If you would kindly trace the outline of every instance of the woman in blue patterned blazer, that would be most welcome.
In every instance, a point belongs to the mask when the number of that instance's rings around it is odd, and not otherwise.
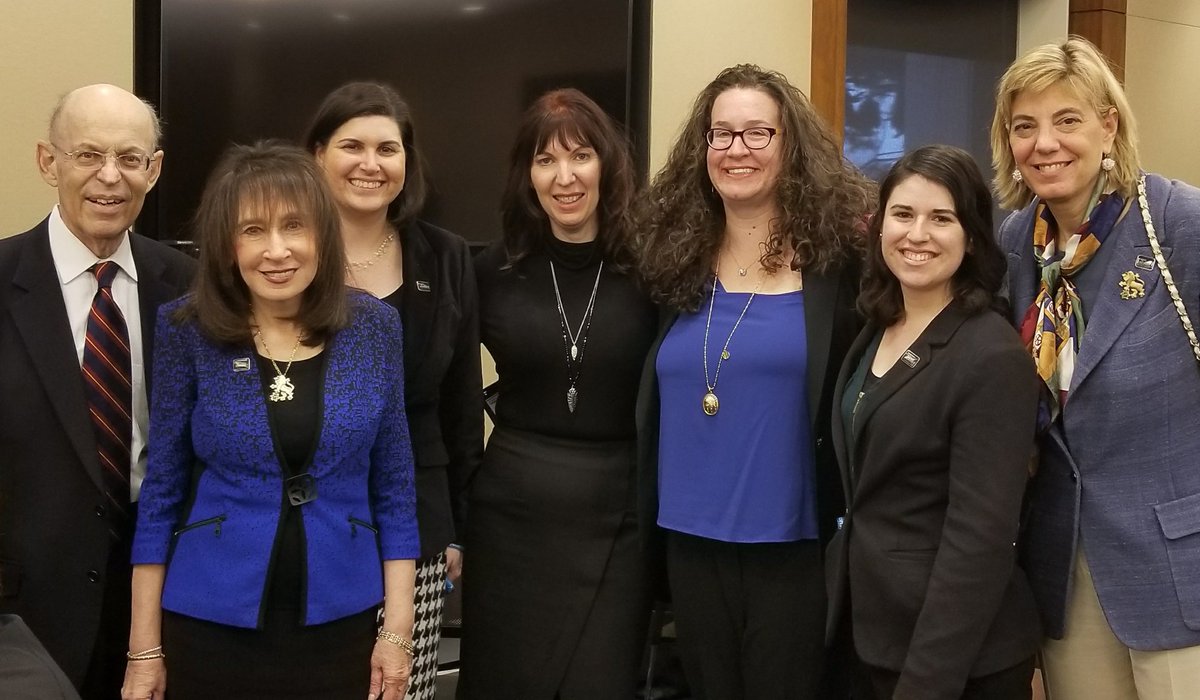
[[[1135,121],[1124,91],[1103,57],[1087,40],[1075,38],[1033,49],[1010,66],[1000,82],[991,134],[996,189],[1003,206],[1019,210],[1002,224],[998,241],[1008,257],[1008,285],[1014,321],[1036,362],[1043,383],[1037,471],[1030,485],[1021,550],[1046,631],[1041,660],[1049,697],[1059,700],[1194,699],[1200,687],[1200,442],[1200,346],[1191,327],[1200,311],[1200,189],[1141,170]]]
[[[310,698],[377,697],[400,700],[406,689],[412,645],[414,559],[418,553],[411,445],[404,410],[400,319],[392,307],[343,286],[344,263],[336,208],[310,155],[289,146],[262,144],[230,149],[209,179],[196,219],[202,267],[192,294],[162,308],[158,321],[148,471],[143,488],[133,556],[133,617],[124,698],[162,698],[170,668],[170,698]],[[376,635],[376,609],[382,599],[387,613],[383,629]]]

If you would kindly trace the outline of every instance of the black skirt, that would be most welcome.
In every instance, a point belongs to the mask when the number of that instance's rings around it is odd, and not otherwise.
[[[634,482],[635,448],[633,441],[607,442],[568,440],[499,427],[491,436],[482,467],[473,484],[467,532],[463,584],[463,635],[458,699],[463,700],[563,700],[631,698],[649,622],[649,590],[645,562],[637,543]]]
[[[295,700],[301,698],[315,700],[361,700],[368,695],[370,676],[370,659],[375,642],[377,609],[373,607],[361,613],[320,625],[301,626],[297,610],[268,610],[264,628],[259,630],[234,627],[163,611],[162,634],[163,651],[166,655],[168,697],[172,700],[276,700]]]

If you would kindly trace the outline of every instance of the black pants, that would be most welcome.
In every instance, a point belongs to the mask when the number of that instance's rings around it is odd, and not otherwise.
[[[824,640],[826,602],[820,546],[816,541],[752,544],[728,543],[669,531],[667,543],[667,565],[680,655],[694,700],[802,700],[818,698],[825,655]]]
[[[1018,664],[994,673],[969,679],[960,700],[1029,700],[1032,695],[1032,678],[1034,670],[1034,656]],[[892,699],[900,675],[899,672],[863,664],[870,676],[876,700]]]

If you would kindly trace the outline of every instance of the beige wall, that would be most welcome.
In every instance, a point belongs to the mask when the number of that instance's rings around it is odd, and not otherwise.
[[[812,13],[812,0],[743,0],[735,4],[724,0],[655,0],[653,10],[649,152],[651,173],[661,168],[697,94],[724,68],[739,63],[750,62],[785,73],[791,82],[807,93],[810,84]]]
[[[27,229],[44,217],[56,200],[55,191],[41,180],[35,165],[35,143],[46,136],[47,119],[60,95],[77,86],[105,81],[130,89],[133,82],[133,0],[6,0],[3,4],[3,20],[0,24],[0,111],[0,202],[0,237]]]
[[[1033,48],[1048,43],[1061,41],[1067,36],[1070,0],[1020,0],[1018,20],[1018,35],[1017,56],[1021,55]]]
[[[1127,0],[1126,90],[1138,122],[1143,168],[1200,186],[1200,148],[1197,144],[1197,117],[1200,113],[1200,3],[1195,0]]]

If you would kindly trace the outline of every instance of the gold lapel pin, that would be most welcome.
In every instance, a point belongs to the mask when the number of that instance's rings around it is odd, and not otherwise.
[[[1145,297],[1145,286],[1143,281],[1138,274],[1132,271],[1125,271],[1122,275],[1119,285],[1121,289],[1120,296],[1121,300],[1129,300]]]

